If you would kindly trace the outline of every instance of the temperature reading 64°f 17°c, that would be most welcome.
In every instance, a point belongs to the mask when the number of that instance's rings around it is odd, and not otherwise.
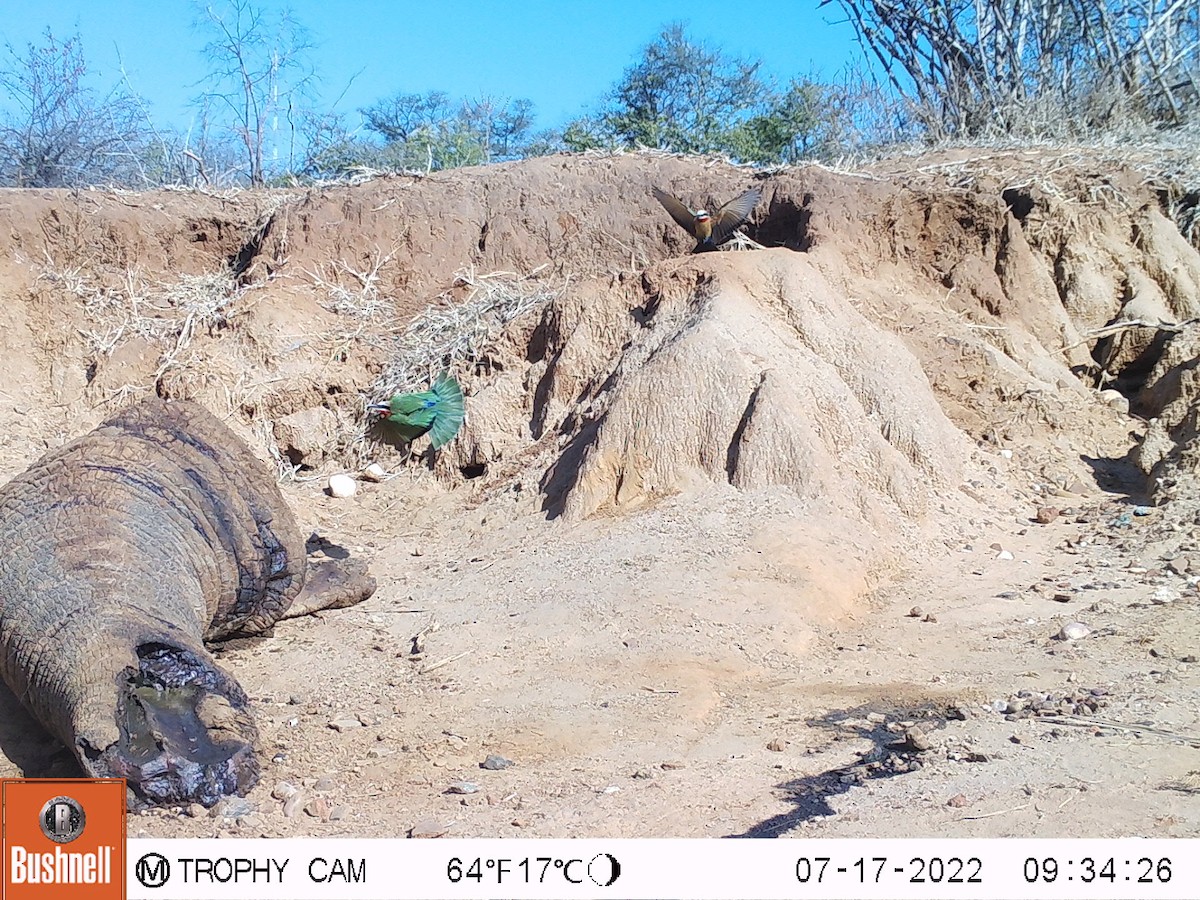
[[[552,857],[514,858],[489,858],[477,857],[466,861],[454,856],[448,863],[446,873],[451,883],[458,883],[466,879],[500,885],[519,881],[529,884],[561,880],[571,884],[581,884],[588,880],[601,887],[608,887],[615,883],[621,874],[621,865],[613,855],[601,852],[590,859],[576,858],[568,859]]]

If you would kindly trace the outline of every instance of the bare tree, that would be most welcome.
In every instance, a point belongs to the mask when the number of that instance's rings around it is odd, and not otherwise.
[[[1200,40],[1200,0],[836,0],[856,29],[863,48],[879,60],[894,88],[910,102],[932,136],[1070,132],[1107,129],[1132,118],[1152,124],[1178,125],[1196,111]]]
[[[390,143],[403,143],[414,137],[419,131],[432,129],[453,115],[448,95],[439,91],[431,91],[425,94],[407,93],[401,92],[379,101],[361,111],[367,127],[377,133]]]
[[[89,85],[90,77],[78,34],[60,43],[47,28],[44,46],[29,44],[23,54],[6,44],[8,60],[0,72],[0,87],[10,102],[0,116],[0,179],[7,184],[26,187],[54,187],[101,183],[140,183],[139,171],[146,142],[137,100],[120,82],[106,91],[97,91]]]
[[[198,25],[212,37],[203,50],[211,68],[203,82],[207,88],[197,102],[225,124],[245,151],[246,176],[252,185],[263,185],[266,180],[271,156],[279,157],[279,146],[269,147],[270,138],[292,137],[290,131],[281,136],[280,116],[291,118],[316,77],[309,57],[313,48],[306,31],[287,11],[272,17],[249,0],[227,0],[220,7],[205,5]]]
[[[484,159],[488,162],[516,157],[523,147],[523,143],[533,124],[533,105],[530,100],[522,98],[511,100],[507,98],[486,95],[473,99],[465,100],[458,115],[464,127],[477,135],[483,151]]]

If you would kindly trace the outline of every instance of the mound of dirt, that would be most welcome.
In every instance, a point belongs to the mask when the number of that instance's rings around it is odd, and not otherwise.
[[[601,511],[623,512],[679,490],[699,476],[746,489],[776,485],[790,486],[804,499],[830,498],[882,525],[897,514],[918,517],[926,510],[932,491],[957,485],[969,445],[941,412],[916,359],[903,345],[852,308],[801,254],[771,249],[760,253],[728,253],[712,260],[662,263],[646,271],[653,307],[639,313],[628,334],[619,334],[604,368],[607,390],[578,398],[589,410],[546,478],[547,502],[573,520]],[[558,357],[548,371],[547,396],[556,392],[558,378],[596,383],[598,374],[565,373],[562,357],[575,333],[550,338]]]

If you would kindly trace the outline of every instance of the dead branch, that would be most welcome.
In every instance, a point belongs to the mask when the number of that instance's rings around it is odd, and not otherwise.
[[[1200,318],[1193,318],[1177,323],[1171,323],[1159,321],[1137,320],[1126,320],[1113,323],[1091,332],[1079,340],[1061,347],[1059,352],[1063,352],[1093,341],[1119,333],[1136,328],[1152,328],[1158,331],[1172,334],[1181,332],[1200,322]]]

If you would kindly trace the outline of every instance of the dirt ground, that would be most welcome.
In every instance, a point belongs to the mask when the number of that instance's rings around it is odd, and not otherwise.
[[[215,649],[253,699],[262,737],[263,780],[250,795],[215,807],[152,811],[131,819],[131,836],[756,836],[1200,836],[1200,505],[1193,496],[1197,350],[1185,323],[1200,314],[1200,254],[1184,233],[1187,190],[1131,153],[1121,160],[1077,154],[948,154],[895,160],[853,173],[808,167],[758,174],[709,161],[655,154],[567,157],[321,188],[227,194],[0,191],[0,334],[0,475],[7,477],[138,396],[195,397],[227,421],[280,476],[282,489],[318,553],[367,557],[380,588],[362,605],[280,623],[268,638]],[[468,396],[468,425],[436,459],[410,457],[363,425],[363,404],[425,377],[448,357]],[[648,194],[655,183],[697,204],[726,198],[757,177],[765,196],[745,232],[763,247],[688,257],[689,241]],[[0,775],[76,775],[71,756],[0,692]],[[343,500],[325,493],[326,476],[374,462],[392,474]]]

